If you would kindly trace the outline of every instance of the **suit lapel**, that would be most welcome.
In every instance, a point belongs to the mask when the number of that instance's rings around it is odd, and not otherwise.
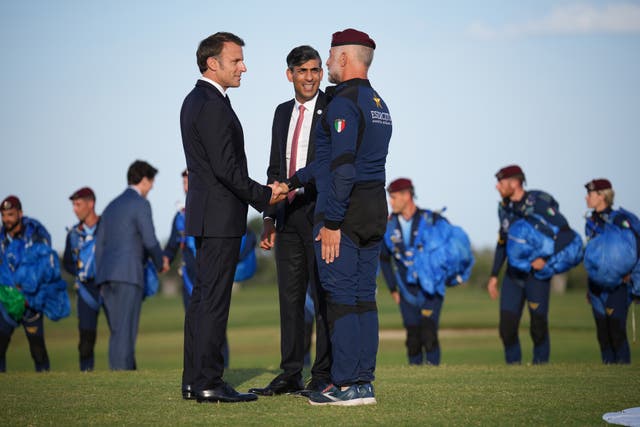
[[[282,176],[286,178],[287,172],[286,154],[287,148],[287,142],[289,126],[291,119],[291,117],[295,103],[295,100],[290,100],[283,109],[283,113],[278,122],[279,131],[280,139],[280,155],[281,172]]]
[[[315,144],[316,128],[318,120],[322,117],[326,105],[325,94],[321,91],[318,92],[318,97],[316,101],[315,108],[312,119],[311,128],[309,138],[308,150],[307,155],[307,165],[314,160],[315,156]]]

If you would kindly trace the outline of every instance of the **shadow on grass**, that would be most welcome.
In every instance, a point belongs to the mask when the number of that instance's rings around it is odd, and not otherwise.
[[[238,385],[243,384],[252,380],[266,373],[273,373],[274,377],[280,370],[274,370],[263,368],[241,368],[239,369],[233,369],[225,370],[224,377],[225,380],[235,387]]]

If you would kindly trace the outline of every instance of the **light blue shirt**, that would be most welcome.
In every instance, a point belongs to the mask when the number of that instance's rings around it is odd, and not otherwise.
[[[399,222],[401,229],[404,243],[407,247],[411,244],[411,233],[412,227],[413,217],[408,220],[405,219],[402,215],[398,215]]]

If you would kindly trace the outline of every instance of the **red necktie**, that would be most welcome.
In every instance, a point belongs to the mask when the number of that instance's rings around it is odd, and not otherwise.
[[[292,139],[291,147],[290,160],[289,165],[288,178],[290,178],[295,174],[296,170],[297,156],[298,146],[298,142],[301,129],[304,118],[304,114],[305,108],[303,105],[299,105],[299,115],[296,124]],[[297,193],[294,191],[290,191],[287,196],[290,204]]]

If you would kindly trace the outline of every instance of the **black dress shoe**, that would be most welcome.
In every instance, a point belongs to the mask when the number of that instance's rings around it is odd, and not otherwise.
[[[266,396],[270,396],[289,393],[295,393],[303,389],[303,385],[301,379],[285,378],[278,376],[268,385],[264,388],[253,388],[249,389],[249,393],[254,393],[258,395]]]
[[[182,387],[182,398],[185,400],[192,400],[196,399],[196,397],[195,393],[192,388],[191,385],[187,385]]]
[[[296,393],[305,397],[309,397],[310,394],[316,392],[322,392],[331,385],[331,381],[320,379],[312,378],[307,384],[304,389],[303,389]]]
[[[239,393],[229,385],[224,383],[220,386],[212,389],[196,392],[196,398],[198,403],[211,402],[233,403],[254,401],[258,399],[257,395],[249,393]]]

